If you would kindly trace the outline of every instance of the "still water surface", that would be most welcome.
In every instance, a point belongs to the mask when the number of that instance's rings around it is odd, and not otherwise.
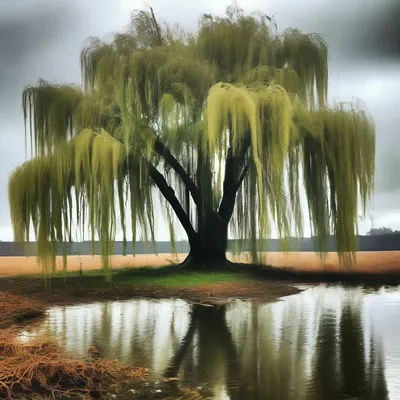
[[[303,399],[358,399],[369,400],[400,399],[400,289],[365,290],[361,288],[326,287],[321,285],[274,303],[267,304],[254,301],[235,301],[225,307],[192,306],[181,300],[134,300],[52,308],[45,319],[23,333],[26,341],[31,337],[54,339],[72,357],[85,357],[89,346],[96,345],[105,357],[149,368],[157,379],[165,374],[178,375],[184,384],[207,387],[214,399],[250,399],[292,400]]]

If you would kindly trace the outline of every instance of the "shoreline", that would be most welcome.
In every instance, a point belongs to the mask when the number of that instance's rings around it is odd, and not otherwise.
[[[107,284],[101,270],[85,270],[82,276],[76,271],[67,272],[66,281],[61,272],[51,278],[52,292],[45,292],[44,280],[41,274],[0,277],[0,293],[5,292],[28,296],[45,304],[72,304],[78,302],[84,303],[98,301],[126,300],[131,298],[164,299],[177,298],[199,304],[225,304],[231,299],[256,300],[269,302],[283,296],[300,293],[295,284],[331,284],[358,285],[375,287],[380,286],[400,286],[400,272],[380,273],[365,273],[354,271],[333,271],[322,269],[315,271],[300,271],[293,268],[278,268],[264,265],[248,264],[233,264],[222,270],[204,271],[186,271],[179,265],[175,264],[163,267],[122,268],[113,270],[112,282]]]
[[[125,300],[137,298],[160,299],[177,298],[185,300],[190,303],[217,307],[227,304],[231,299],[254,300],[265,302],[273,302],[285,296],[296,294],[303,291],[288,283],[270,282],[263,279],[250,278],[245,274],[237,274],[237,281],[228,273],[216,275],[215,282],[184,286],[152,285],[115,285],[104,288],[104,278],[97,276],[85,276],[82,282],[79,277],[67,277],[67,287],[58,287],[50,293],[36,290],[32,282],[42,283],[42,278],[26,279],[19,278],[9,279],[0,279],[0,307],[3,311],[0,315],[0,379],[4,370],[6,379],[0,389],[0,398],[14,399],[20,395],[47,394],[49,389],[54,389],[54,381],[58,382],[56,389],[61,396],[71,392],[87,395],[91,398],[124,399],[124,392],[133,391],[140,395],[142,399],[174,399],[187,400],[195,398],[204,398],[200,390],[189,387],[181,387],[178,377],[166,378],[156,381],[151,377],[151,371],[140,367],[125,366],[116,361],[105,360],[101,357],[94,359],[90,356],[98,350],[92,346],[88,348],[88,357],[84,360],[70,358],[56,345],[50,341],[21,343],[17,338],[19,331],[31,323],[38,323],[45,315],[48,308],[59,305],[70,305],[102,301]],[[154,279],[154,270],[134,271],[135,278],[145,274],[149,280]],[[161,273],[175,274],[179,278],[188,280],[187,276],[167,267]],[[91,289],[83,290],[85,283],[92,284]],[[193,274],[201,283],[202,274]],[[203,274],[203,280],[210,280],[209,275]],[[157,396],[162,387],[163,396]],[[4,283],[8,283],[8,290],[4,287]],[[29,286],[30,293],[25,292]]]
[[[282,297],[297,294],[303,291],[295,287],[295,282],[287,282],[271,281],[255,277],[248,278],[248,274],[237,273],[237,279],[243,281],[219,281],[189,286],[168,286],[161,284],[133,284],[125,285],[116,283],[109,286],[102,281],[103,277],[84,277],[82,281],[78,276],[67,278],[67,284],[63,288],[62,278],[52,278],[58,280],[56,287],[50,292],[44,292],[43,278],[24,279],[20,278],[8,279],[0,278],[0,294],[5,293],[28,298],[46,307],[61,305],[70,305],[96,302],[101,301],[118,301],[141,298],[150,300],[175,299],[180,299],[192,304],[219,305],[226,304],[234,299],[241,300],[253,300],[265,302],[272,302],[278,300]],[[98,284],[92,284],[95,278]],[[85,290],[85,282],[89,284]]]

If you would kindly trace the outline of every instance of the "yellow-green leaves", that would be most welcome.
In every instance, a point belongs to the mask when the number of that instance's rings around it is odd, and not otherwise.
[[[274,64],[280,68],[286,65],[295,70],[299,78],[302,99],[312,108],[315,103],[315,92],[317,95],[317,106],[323,106],[325,103],[328,89],[327,80],[328,75],[327,52],[327,44],[319,34],[305,34],[296,29],[288,29],[283,36],[283,40],[278,43],[274,51]]]
[[[108,272],[119,212],[124,241],[126,237],[126,218],[130,217],[133,243],[140,229],[144,239],[154,239],[153,183],[149,175],[150,163],[163,173],[195,228],[202,227],[201,214],[212,208],[216,211],[221,200],[226,157],[230,154],[235,158],[236,180],[244,170],[243,180],[236,196],[236,205],[230,226],[239,237],[250,240],[252,252],[255,257],[274,226],[281,238],[302,234],[304,225],[300,192],[304,185],[309,210],[312,233],[318,236],[321,250],[325,250],[328,234],[335,233],[343,265],[351,265],[356,244],[358,205],[360,200],[364,210],[373,189],[375,150],[375,129],[372,121],[358,108],[342,105],[330,109],[326,104],[328,76],[327,47],[321,36],[290,29],[279,36],[264,15],[247,16],[239,9],[223,18],[204,16],[197,32],[189,35],[156,25],[151,15],[145,12],[136,13],[129,30],[106,42],[93,38],[81,53],[82,86],[54,85],[42,81],[35,87],[25,88],[23,95],[23,110],[34,157],[15,170],[9,180],[9,197],[15,240],[28,240],[32,226],[38,242],[38,253],[47,274],[54,266],[56,245],[70,238],[73,222],[84,228],[88,223],[93,240],[99,236],[104,268]],[[198,186],[199,209],[195,209],[184,181],[154,145],[161,142],[186,171],[192,183]],[[164,203],[173,241],[174,231],[169,206]]]
[[[249,128],[255,139],[260,133],[257,104],[255,96],[256,94],[244,87],[237,87],[230,84],[218,83],[211,88],[206,99],[204,109],[204,118],[206,123],[205,138],[203,142],[206,147],[203,151],[207,151],[211,154],[217,151],[217,149],[226,149],[225,134],[231,122],[233,141],[234,144],[238,144]],[[254,146],[257,146],[258,140],[254,140]]]
[[[81,93],[78,87],[66,85],[52,85],[44,81],[40,81],[38,86],[34,87],[30,86],[24,89],[22,103],[26,127],[29,129],[32,149],[39,155],[43,155],[47,151],[51,151],[60,143],[72,137],[74,133],[74,117],[75,111],[80,100]]]
[[[284,164],[288,154],[293,115],[291,101],[286,91],[280,86],[263,86],[251,89],[246,87],[220,83],[211,88],[205,103],[204,116],[206,124],[205,149],[210,154],[214,154],[220,159],[225,157],[226,151],[227,135],[231,135],[233,149],[239,149],[243,146],[245,135],[250,135],[251,140],[250,151],[252,164],[255,172],[258,202],[258,213],[262,236],[266,234],[267,225],[264,221],[268,210],[267,199],[272,200],[271,207],[277,213],[282,201]]]
[[[95,136],[94,132],[90,129],[84,129],[80,134],[74,138],[75,148],[75,155],[74,159],[75,171],[75,183],[77,188],[79,189],[81,185],[81,177],[86,177],[86,184],[90,178],[91,174],[91,161],[90,154],[93,142]]]

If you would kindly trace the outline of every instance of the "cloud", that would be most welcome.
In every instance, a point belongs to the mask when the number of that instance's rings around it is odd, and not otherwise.
[[[2,7],[2,16],[0,20],[0,50],[2,58],[2,62],[9,64],[20,62],[27,54],[39,51],[49,43],[55,39],[60,35],[66,33],[71,26],[71,19],[76,17],[75,9],[67,3],[42,1],[34,5],[34,2],[25,2],[26,6],[23,10],[10,7],[7,12],[7,5],[4,11]]]
[[[400,26],[399,22],[400,16],[400,2],[397,0],[388,0],[384,1],[374,1],[375,8],[371,8],[370,12],[363,19],[355,19],[356,24],[351,24],[354,40],[354,44],[357,44],[360,54],[364,54],[366,57],[381,58],[382,60],[391,59],[400,59]],[[363,7],[360,3],[361,9]]]
[[[378,59],[382,62],[400,57],[400,26],[398,22],[400,18],[400,1],[396,0],[301,0],[253,0],[248,2],[238,1],[246,11],[257,9],[275,16],[279,28],[296,27],[308,32],[322,33],[329,45],[331,62],[345,62],[351,64],[367,60]]]
[[[260,10],[276,17],[278,28],[297,27],[307,32],[320,32],[328,42],[330,54],[330,83],[331,99],[349,100],[353,97],[360,97],[376,122],[377,130],[376,194],[370,211],[374,214],[376,226],[384,224],[378,221],[400,221],[392,215],[400,215],[398,200],[400,196],[400,157],[396,154],[400,144],[399,128],[400,124],[400,101],[398,95],[400,88],[400,64],[398,60],[400,41],[400,0],[240,0],[239,4],[248,12]],[[91,35],[102,36],[108,33],[122,30],[129,20],[130,11],[135,8],[148,8],[151,4],[158,19],[173,23],[178,22],[186,29],[195,29],[201,13],[215,13],[222,15],[231,1],[214,1],[210,0],[182,1],[147,0],[139,2],[127,0],[67,0],[63,1],[47,0],[11,0],[2,2],[0,18],[0,137],[8,143],[0,148],[2,170],[0,174],[0,224],[5,230],[10,224],[8,209],[7,190],[8,176],[12,169],[24,159],[24,137],[20,102],[22,87],[27,84],[35,84],[40,77],[55,82],[80,82],[79,53],[86,38]],[[168,232],[160,227],[161,237],[168,238]]]
[[[39,58],[48,47],[67,34],[77,17],[74,7],[66,3],[43,1],[35,2],[22,0],[21,2],[15,2],[13,6],[7,4],[2,10],[0,21],[0,55],[1,59],[0,82],[2,89],[0,93],[0,102],[3,113],[10,113],[14,116],[20,110],[15,108],[16,101],[19,96],[23,85],[28,83],[34,69],[31,64],[33,60]]]

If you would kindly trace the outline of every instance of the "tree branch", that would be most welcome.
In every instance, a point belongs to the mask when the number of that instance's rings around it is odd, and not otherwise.
[[[243,169],[243,170],[240,177],[239,177],[236,188],[236,192],[238,191],[249,169],[249,165],[247,164]]]
[[[197,234],[192,225],[188,216],[182,207],[178,199],[175,195],[174,191],[169,185],[162,174],[149,162],[149,174],[153,181],[159,189],[162,194],[171,206],[182,225],[188,235],[189,243],[192,244],[197,241]]]
[[[177,376],[182,363],[189,348],[192,343],[195,334],[198,326],[198,318],[196,318],[196,314],[192,314],[192,316],[187,333],[181,342],[180,348],[178,350],[171,361],[170,361],[169,365],[163,375],[168,378],[175,377]]]
[[[162,44],[162,38],[160,30],[152,7],[150,7],[152,17],[154,25],[156,30],[159,43],[160,47]]]
[[[247,164],[242,171],[241,175],[237,178],[238,173],[244,162],[245,157],[251,143],[251,137],[249,133],[244,138],[242,147],[236,156],[232,156],[232,149],[229,147],[225,167],[225,174],[223,186],[223,195],[218,212],[224,221],[229,222],[232,216],[236,199],[236,194],[242,183],[249,168]]]
[[[154,149],[175,171],[180,177],[185,184],[192,196],[193,200],[198,207],[200,203],[200,191],[192,179],[178,161],[158,138],[157,139],[154,145]]]
[[[225,165],[225,174],[223,186],[223,195],[218,212],[220,216],[224,221],[229,222],[232,215],[235,203],[236,197],[236,174],[238,159],[232,156],[232,150],[233,149],[229,148],[227,157]]]
[[[248,131],[243,141],[243,144],[241,149],[239,153],[239,159],[243,161],[248,150],[249,150],[251,143],[251,135]]]

